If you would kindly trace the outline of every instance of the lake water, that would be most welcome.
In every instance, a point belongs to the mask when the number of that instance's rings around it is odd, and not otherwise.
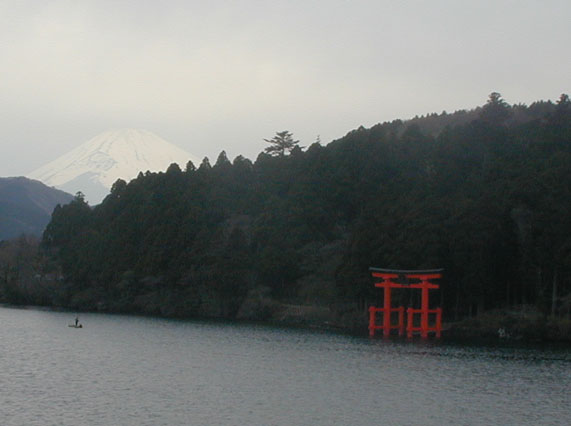
[[[335,334],[252,325],[181,321],[118,315],[81,314],[82,329],[68,328],[74,314],[27,309],[0,308],[0,425],[370,425],[571,425],[571,350],[565,348],[495,347],[462,346],[443,343],[372,340]]]

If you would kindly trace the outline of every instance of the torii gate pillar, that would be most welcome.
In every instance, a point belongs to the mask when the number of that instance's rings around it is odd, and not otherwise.
[[[395,273],[383,273],[373,272],[373,276],[376,278],[382,278],[382,281],[375,283],[376,287],[384,288],[383,297],[383,308],[377,308],[372,305],[369,309],[369,332],[370,336],[374,336],[375,330],[382,329],[384,337],[389,337],[391,329],[397,329],[400,336],[404,333],[404,307],[391,308],[391,294],[392,288],[402,288],[401,284],[394,282],[394,279],[398,279],[399,275]],[[376,325],[376,312],[383,312],[383,321],[382,325]],[[392,324],[392,312],[398,312],[398,320],[397,324]]]
[[[420,331],[421,337],[426,338],[429,332],[434,332],[438,339],[441,335],[442,324],[441,326],[442,311],[441,308],[429,309],[429,289],[438,289],[439,285],[432,283],[431,280],[442,278],[442,273],[420,273],[418,274],[408,274],[407,278],[421,281],[419,283],[411,284],[409,288],[417,288],[421,289],[421,309],[415,309],[410,307],[406,310],[408,315],[407,322],[407,337],[412,337],[414,331]],[[420,327],[414,327],[414,314],[420,314]],[[435,324],[432,326],[429,325],[429,314],[436,314]]]

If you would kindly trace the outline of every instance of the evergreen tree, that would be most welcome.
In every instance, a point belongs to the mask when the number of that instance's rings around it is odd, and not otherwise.
[[[287,131],[280,132],[276,132],[276,135],[271,139],[265,139],[263,140],[271,145],[265,148],[265,152],[271,155],[280,156],[284,156],[285,154],[290,152],[298,145],[299,141],[293,139],[293,134]]]
[[[498,125],[498,124],[502,124],[509,118],[511,114],[510,107],[502,98],[500,93],[496,92],[492,92],[489,96],[488,100],[486,104],[482,109],[480,117],[483,121]]]

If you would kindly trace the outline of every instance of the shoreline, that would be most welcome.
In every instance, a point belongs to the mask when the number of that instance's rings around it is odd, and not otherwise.
[[[537,317],[523,319],[514,326],[514,318],[504,311],[491,311],[480,316],[455,322],[448,322],[443,324],[442,336],[439,340],[430,335],[427,341],[449,343],[495,345],[499,343],[503,345],[551,344],[571,346],[571,320],[567,319],[556,320]],[[269,318],[231,318],[197,316],[164,315],[141,312],[118,312],[103,310],[77,309],[61,306],[29,305],[18,305],[7,303],[0,303],[0,307],[12,309],[33,310],[79,314],[84,313],[94,313],[112,315],[124,315],[187,321],[209,321],[222,323],[245,324],[302,329],[341,334],[356,337],[368,337],[367,323],[363,319],[363,325],[355,324],[345,324],[331,320],[332,312],[329,308],[284,304]],[[411,340],[403,336],[390,335],[389,340],[410,341],[420,341],[420,336],[414,336]],[[383,335],[370,338],[374,340],[383,340]],[[511,323],[512,327],[506,327],[506,323]],[[497,332],[503,328],[505,334]],[[325,318],[324,312],[329,313]]]

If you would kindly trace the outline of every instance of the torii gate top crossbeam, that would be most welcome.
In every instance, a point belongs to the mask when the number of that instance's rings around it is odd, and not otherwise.
[[[372,267],[371,267],[370,266],[369,271],[374,272],[392,273],[399,274],[428,274],[439,273],[443,271],[444,270],[443,268],[437,269],[415,270],[408,270],[388,269]]]

